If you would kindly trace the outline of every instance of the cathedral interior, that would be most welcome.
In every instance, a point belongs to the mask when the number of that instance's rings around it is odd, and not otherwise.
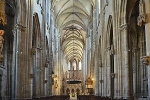
[[[150,100],[150,0],[0,0],[0,100]],[[70,99],[73,97],[77,97],[77,99]]]

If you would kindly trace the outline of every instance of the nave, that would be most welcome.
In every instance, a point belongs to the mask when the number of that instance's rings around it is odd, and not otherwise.
[[[73,98],[78,98],[82,100],[102,100],[107,99],[122,100],[150,100],[150,0],[0,0],[0,100],[49,100],[57,100]]]

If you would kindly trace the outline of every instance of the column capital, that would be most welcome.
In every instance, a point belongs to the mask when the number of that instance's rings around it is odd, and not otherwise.
[[[32,48],[31,51],[31,55],[36,55],[36,48]]]
[[[111,73],[110,76],[113,78],[115,78],[116,73],[115,75],[115,73]]]
[[[109,51],[110,55],[114,55],[114,45],[111,45]]]
[[[146,17],[147,15],[143,13],[144,14],[140,14],[137,19],[138,21],[138,25],[141,26],[146,23]]]
[[[105,80],[100,80],[100,83],[103,83],[104,81]]]
[[[34,74],[32,73],[28,76],[30,76],[30,78],[34,78]]]
[[[141,60],[144,65],[150,65],[150,56],[145,56],[141,57]]]
[[[18,24],[17,23],[14,27],[14,30],[17,29],[21,31],[25,31],[26,27],[22,25]]]
[[[50,63],[45,63],[45,67],[48,68],[49,64]]]
[[[126,24],[121,25],[120,28],[121,32],[123,30],[127,30],[127,29],[132,27],[130,25],[126,23]]]

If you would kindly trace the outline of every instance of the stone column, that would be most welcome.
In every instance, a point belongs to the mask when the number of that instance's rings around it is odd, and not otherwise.
[[[52,80],[49,80],[49,70],[47,69],[51,69],[49,67],[49,56],[46,57],[45,70],[45,74],[44,87],[45,88],[44,91],[44,93],[45,91],[44,96],[49,96],[49,89],[48,91],[49,87],[48,82]]]
[[[87,52],[87,55],[86,53],[87,58],[86,56],[87,60],[87,78],[90,77],[91,73],[91,65],[90,67],[91,59],[91,39],[92,29],[91,31],[89,28],[88,33],[86,36],[86,42],[90,44],[87,44],[86,46],[87,50],[86,48]]]
[[[145,21],[146,19],[145,29],[146,43],[146,53],[149,57],[150,53],[150,0],[145,0],[145,5],[146,11],[145,9],[146,13],[146,18]]]
[[[123,47],[122,45],[123,48],[122,49],[122,54],[124,62],[122,62],[123,67],[122,65],[122,70],[123,74],[122,72],[123,86],[123,99],[129,99],[130,97],[129,92],[130,88],[129,90],[130,86],[128,85],[130,84],[129,77],[129,52],[128,48],[129,50],[128,43],[128,25],[126,24],[122,25],[121,24],[120,30],[121,28],[122,41],[123,39],[122,43]]]
[[[100,48],[98,44],[99,44],[99,40],[98,42],[99,38],[98,37],[98,33],[96,30],[95,34],[96,32],[95,37],[95,55],[94,53],[95,57],[96,58],[92,58],[94,59],[93,64],[94,62],[94,85],[95,95],[98,96],[99,94],[99,64],[100,58],[99,60],[100,56],[99,58],[100,53],[99,50],[100,52],[99,48]],[[97,28],[97,30],[98,30],[98,29]]]
[[[96,45],[96,50],[95,54],[96,52],[95,57],[95,61],[92,63],[95,63],[94,74],[94,80],[95,82],[94,81],[95,85],[94,83],[95,89],[94,87],[95,91],[95,95],[98,96],[99,94],[99,63],[98,50],[98,45]]]
[[[148,78],[148,100],[150,100],[150,0],[140,0],[139,6],[139,10],[138,25],[140,26],[144,24],[145,24],[145,30],[146,44],[146,56],[141,57],[143,64],[147,65],[148,76],[147,74]]]
[[[49,76],[49,81],[50,79],[49,84],[49,96],[53,95],[52,94],[52,72],[54,71],[53,66],[53,54],[52,49],[53,45],[52,40],[53,35],[52,37],[53,33],[52,35],[53,31],[53,30],[51,26],[50,27],[49,32],[50,36],[50,40],[49,41],[50,45],[49,49],[50,47],[50,59],[49,57],[50,61]],[[54,25],[52,23],[52,18],[50,18],[50,25]],[[51,14],[51,11],[50,12]]]
[[[148,76],[147,74],[148,80],[148,99],[146,100],[150,100],[150,56],[145,56],[141,57],[141,60],[143,64],[147,66]]]
[[[26,66],[24,58],[25,58],[24,53],[25,53],[24,49],[25,51],[24,47],[25,49],[25,35],[24,37],[25,33],[25,27],[19,24],[16,24],[14,30],[13,29],[14,35],[14,43],[17,43],[12,46],[16,49],[12,49],[14,50],[13,53],[16,56],[14,61],[12,62],[14,63],[12,69],[13,67],[13,71],[15,72],[12,72],[16,75],[12,76],[16,78],[12,81],[15,81],[14,85],[15,85],[14,91],[12,92],[15,92],[15,98],[18,99],[22,99],[24,98],[26,93],[25,93],[24,89],[25,91],[25,73],[26,75],[25,70]]]
[[[81,71],[83,74],[82,73],[83,77],[83,86],[84,94],[86,94],[86,89],[85,84],[87,72],[87,65],[86,61],[87,63],[86,59],[87,61],[86,54],[86,50],[84,48],[84,51],[82,63],[82,68],[81,66],[82,70],[81,68],[82,71]]]
[[[48,82],[49,88],[49,94],[47,95],[51,96],[52,94],[52,70],[53,72],[52,67],[52,50],[50,50],[50,61],[49,72],[49,76],[48,74],[49,78],[49,84]],[[51,46],[51,48],[52,48],[52,47]]]

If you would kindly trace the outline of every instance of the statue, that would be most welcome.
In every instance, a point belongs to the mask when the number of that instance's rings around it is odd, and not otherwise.
[[[65,75],[67,79],[68,77],[68,72],[66,70]]]

